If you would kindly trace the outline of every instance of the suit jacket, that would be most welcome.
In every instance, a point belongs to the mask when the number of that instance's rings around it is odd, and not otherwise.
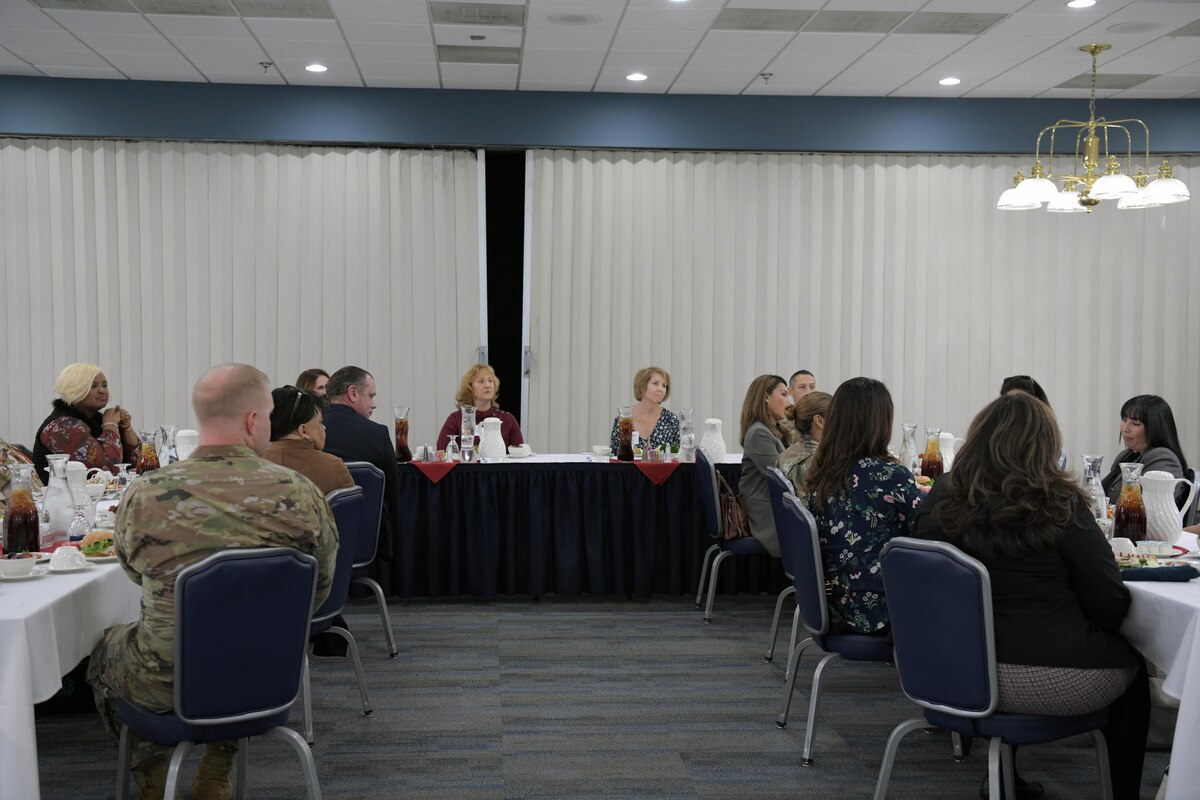
[[[385,478],[383,513],[380,527],[379,552],[384,559],[391,559],[394,552],[393,536],[398,534],[399,488],[398,465],[389,427],[361,416],[347,405],[334,402],[324,414],[326,437],[324,451],[340,458],[344,461],[368,461],[383,470]]]
[[[780,554],[766,474],[768,468],[776,465],[778,456],[784,449],[782,441],[766,426],[760,422],[754,422],[748,428],[743,445],[742,473],[739,482],[739,493],[746,509],[752,534],[772,556],[779,558]]]
[[[335,490],[355,486],[354,481],[343,461],[334,455],[316,449],[313,444],[302,439],[282,439],[271,443],[264,457],[268,460],[289,468],[308,478],[326,495]]]

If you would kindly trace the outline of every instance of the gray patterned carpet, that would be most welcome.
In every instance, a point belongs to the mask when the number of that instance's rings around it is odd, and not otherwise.
[[[817,658],[806,654],[787,730],[774,726],[782,698],[786,630],[774,663],[763,662],[773,597],[718,597],[715,622],[707,626],[687,598],[658,598],[641,602],[562,600],[393,604],[392,614],[401,654],[389,661],[377,617],[368,605],[352,608],[348,617],[360,643],[375,714],[363,718],[349,660],[313,659],[315,755],[326,798],[810,798],[871,798],[886,737],[898,722],[915,715],[915,707],[901,696],[894,671],[885,665],[840,663],[829,670],[819,717],[814,767],[800,765],[809,685]],[[44,717],[37,722],[43,799],[112,798],[116,755],[93,714]],[[975,751],[964,765],[952,760],[947,736],[911,733],[902,747],[888,798],[975,798],[986,767],[986,751]],[[1083,739],[1021,750],[1022,776],[1045,783],[1048,798],[1098,798],[1092,752]],[[249,797],[295,798],[304,796],[295,757],[282,741],[252,742]],[[1152,800],[1167,756],[1149,755],[1142,796]]]

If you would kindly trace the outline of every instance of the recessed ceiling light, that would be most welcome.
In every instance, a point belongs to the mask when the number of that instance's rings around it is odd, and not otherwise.
[[[307,66],[305,68],[307,71],[319,73],[327,71],[327,67],[321,64],[315,63]]]
[[[634,72],[626,76],[626,80],[637,82],[647,80],[648,76],[642,73],[638,72]]]
[[[939,80],[939,84],[945,86],[951,86],[958,85],[961,81],[956,77],[947,77]]]
[[[1071,8],[1075,8],[1077,9],[1090,7],[1095,5],[1096,0],[1070,0],[1066,5]]]

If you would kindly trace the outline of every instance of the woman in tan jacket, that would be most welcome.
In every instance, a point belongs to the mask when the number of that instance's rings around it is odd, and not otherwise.
[[[265,455],[267,459],[296,471],[308,478],[326,495],[335,490],[355,485],[351,476],[343,461],[334,455],[323,452],[325,437],[322,401],[314,394],[289,385],[273,390],[274,409],[271,414],[271,443]]]

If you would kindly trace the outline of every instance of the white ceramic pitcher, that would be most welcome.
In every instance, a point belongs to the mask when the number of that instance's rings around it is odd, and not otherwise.
[[[963,437],[955,437],[952,433],[942,432],[939,436],[939,445],[943,460],[945,470],[948,471],[952,468],[952,463],[955,456],[955,449],[963,443]]]
[[[1196,485],[1184,478],[1176,479],[1170,473],[1163,471],[1150,471],[1141,475],[1142,496],[1147,518],[1146,535],[1148,539],[1174,544],[1180,537],[1187,512],[1191,509],[1197,490]],[[1190,490],[1182,511],[1177,506],[1175,500],[1176,485],[1181,482],[1187,484]]]
[[[497,460],[503,458],[506,453],[506,449],[501,432],[501,422],[498,418],[493,417],[483,420],[478,425],[482,430],[478,453],[481,458]]]

